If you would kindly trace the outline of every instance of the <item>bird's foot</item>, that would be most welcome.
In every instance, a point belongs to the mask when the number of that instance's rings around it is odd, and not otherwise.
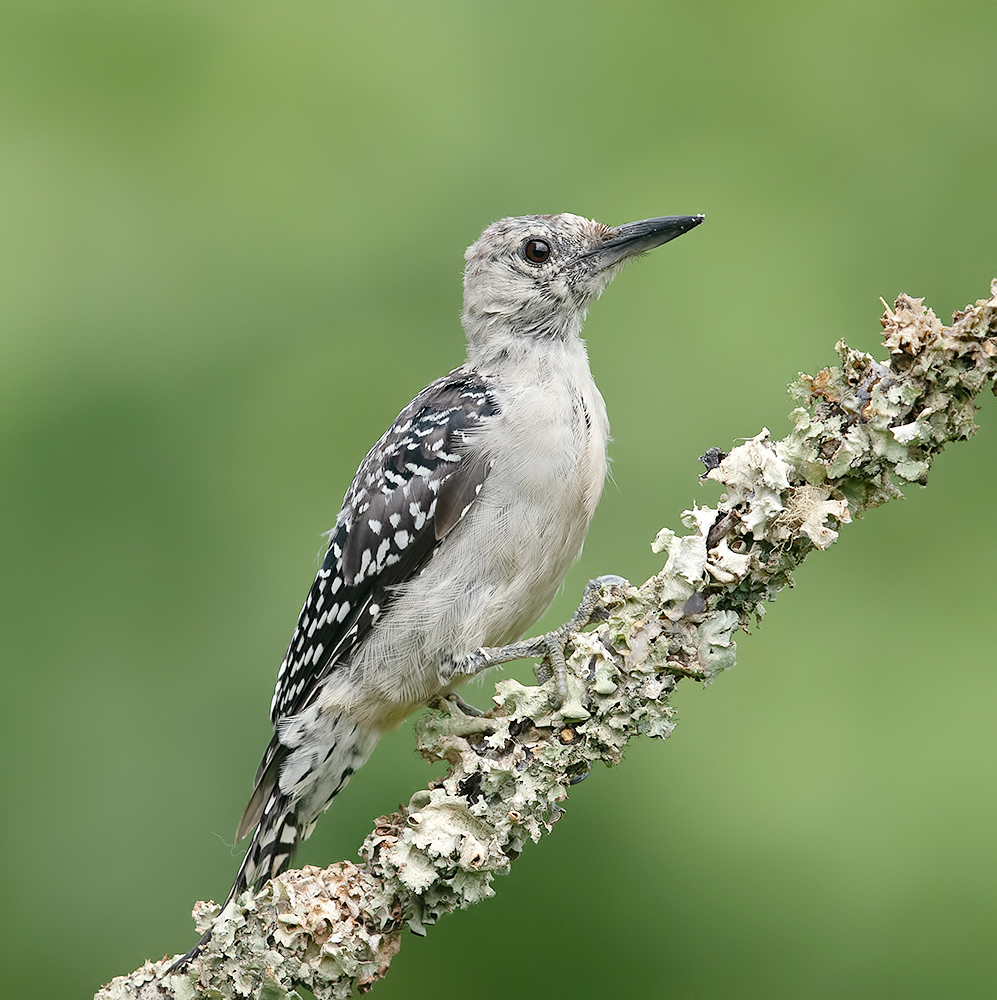
[[[614,599],[606,600],[603,589],[615,586],[628,586],[628,581],[618,575],[604,575],[589,581],[586,585],[582,599],[572,618],[560,627],[540,637],[545,642],[548,666],[543,660],[537,667],[538,682],[544,683],[553,675],[556,686],[557,702],[563,705],[568,696],[567,683],[567,671],[564,650],[571,634],[582,631],[595,620],[604,620],[610,607],[618,602]]]
[[[586,584],[581,601],[574,615],[563,628],[569,632],[582,630],[594,621],[601,621],[609,617],[609,610],[622,602],[620,596],[603,592],[615,587],[624,588],[629,587],[629,582],[621,576],[609,574],[592,579]]]
[[[567,697],[567,674],[564,650],[571,634],[580,631],[592,622],[606,617],[610,609],[618,600],[604,593],[607,588],[629,585],[624,578],[608,574],[589,581],[577,610],[570,620],[556,629],[537,637],[500,647],[482,647],[465,657],[444,662],[440,669],[440,681],[447,683],[458,682],[490,667],[524,658],[541,658],[541,663],[537,668],[537,679],[544,684],[552,675],[555,679],[557,701],[563,704]]]

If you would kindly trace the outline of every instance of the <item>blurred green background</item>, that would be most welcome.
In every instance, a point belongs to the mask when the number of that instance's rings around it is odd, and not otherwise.
[[[34,0],[0,7],[0,550],[3,774],[2,927],[5,996],[84,997],[111,977],[194,942],[189,910],[197,898],[223,898],[242,856],[230,843],[269,730],[267,711],[276,669],[329,527],[359,459],[413,392],[461,361],[460,254],[487,223],[502,215],[571,210],[612,224],[660,214],[706,212],[705,226],[628,269],[594,308],[585,335],[614,426],[613,474],[581,560],[544,624],[564,620],[589,576],[613,572],[641,581],[660,566],[648,542],[693,502],[714,502],[695,456],[767,427],[787,432],[785,383],[832,361],[835,339],[875,350],[881,295],[922,294],[942,317],[985,294],[997,267],[997,5],[987,2],[705,3],[333,3],[328,0]],[[707,690],[684,684],[674,738],[637,744],[614,774],[601,769],[575,790],[554,835],[525,853],[494,899],[405,942],[377,996],[889,997],[992,996],[997,990],[994,850],[997,686],[993,649],[997,419],[986,398],[978,438],[941,456],[929,486],[849,527],[827,554],[815,554],[754,636],[741,638],[739,666]],[[372,821],[429,780],[407,724],[385,741],[305,845],[302,863],[351,858]]]

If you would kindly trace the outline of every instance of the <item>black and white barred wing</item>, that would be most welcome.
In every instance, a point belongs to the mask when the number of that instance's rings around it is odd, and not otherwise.
[[[391,604],[393,588],[421,572],[444,536],[461,520],[480,490],[488,472],[488,462],[467,443],[475,428],[498,411],[485,379],[477,373],[460,368],[430,385],[405,408],[363,461],[347,493],[322,564],[306,600],[279,672],[270,714],[275,730],[281,721],[302,711],[316,696],[323,680],[350,656]],[[263,801],[274,783],[286,751],[275,734],[259,768],[255,791],[238,830],[241,837],[256,825]]]

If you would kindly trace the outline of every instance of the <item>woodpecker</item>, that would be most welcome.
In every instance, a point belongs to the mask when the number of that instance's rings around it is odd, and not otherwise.
[[[609,426],[605,404],[591,374],[580,331],[588,308],[628,260],[690,231],[704,220],[702,215],[652,218],[613,228],[572,214],[507,218],[490,225],[465,254],[463,324],[468,346],[466,363],[429,385],[406,406],[361,463],[328,539],[328,546],[279,669],[270,711],[274,730],[235,838],[254,835],[226,902],[284,871],[321,814],[369,757],[380,736],[428,701],[446,695],[482,668],[544,649],[543,643],[516,643],[548,607],[583,543],[606,478]],[[172,970],[198,954],[211,931]]]

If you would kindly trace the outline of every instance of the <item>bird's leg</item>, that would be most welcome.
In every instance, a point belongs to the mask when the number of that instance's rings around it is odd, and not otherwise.
[[[545,635],[500,647],[481,647],[469,655],[459,658],[450,658],[441,662],[439,672],[440,683],[448,684],[455,682],[459,683],[485,669],[514,660],[543,656],[546,652]]]
[[[586,586],[581,603],[569,621],[546,634],[500,647],[482,647],[465,657],[444,662],[440,669],[440,681],[446,683],[468,677],[490,667],[524,658],[542,658],[548,661],[555,680],[558,699],[562,704],[567,697],[567,678],[564,648],[570,635],[585,628],[594,618],[602,603],[605,608],[602,596],[603,588],[628,584],[624,578],[612,574],[591,580]],[[551,675],[543,676],[545,668],[539,667],[537,673],[541,683]]]

